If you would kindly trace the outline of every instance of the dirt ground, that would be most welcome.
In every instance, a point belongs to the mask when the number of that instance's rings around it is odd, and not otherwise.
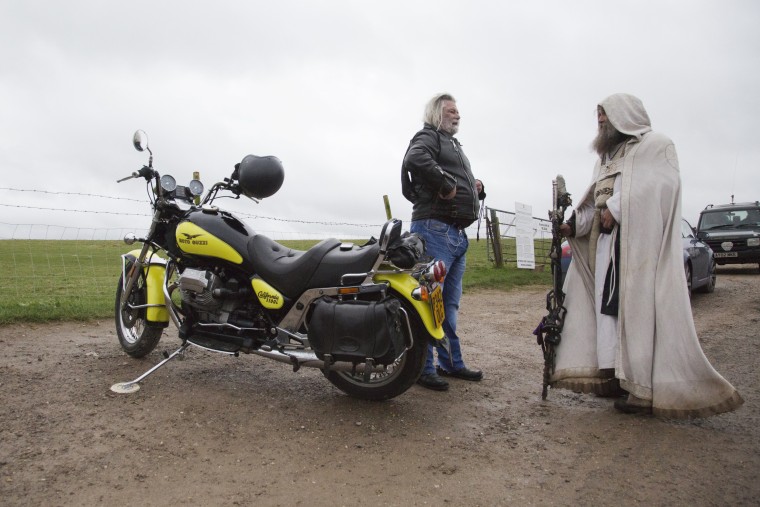
[[[485,370],[485,379],[479,383],[452,380],[451,390],[443,394],[416,386],[389,402],[372,403],[352,400],[331,386],[317,370],[303,368],[294,374],[289,366],[256,356],[232,357],[190,349],[184,361],[173,361],[144,381],[140,392],[119,396],[108,389],[115,382],[131,380],[160,360],[162,351],[175,349],[178,340],[169,333],[150,357],[135,361],[120,351],[112,321],[0,327],[0,503],[4,505],[472,505],[757,505],[760,497],[760,403],[757,361],[760,349],[760,278],[757,267],[720,268],[716,292],[692,297],[695,322],[705,353],[718,371],[738,388],[746,403],[738,411],[706,419],[679,422],[615,412],[611,400],[557,390],[541,401],[542,357],[531,332],[544,314],[545,289],[465,294],[460,322],[467,363]]]

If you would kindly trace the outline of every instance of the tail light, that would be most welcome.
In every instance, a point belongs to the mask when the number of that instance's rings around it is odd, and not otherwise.
[[[446,268],[445,263],[441,260],[436,261],[430,266],[425,274],[425,279],[429,281],[434,281],[440,283],[442,283],[446,275]]]
[[[447,273],[446,267],[444,261],[438,260],[434,265],[434,277],[437,282],[442,283]]]

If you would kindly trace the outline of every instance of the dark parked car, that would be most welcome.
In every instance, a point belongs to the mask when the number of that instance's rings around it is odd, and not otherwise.
[[[713,251],[709,245],[697,238],[695,229],[684,219],[682,219],[681,226],[682,243],[684,255],[684,266],[689,292],[696,291],[710,293],[714,291],[716,280],[716,272],[715,268],[716,264]]]
[[[721,265],[726,264],[732,264],[751,263],[760,265],[760,201],[737,203],[721,205],[708,205],[700,214],[697,231],[697,237],[708,244],[714,250],[716,262]]]
[[[682,218],[681,225],[681,230],[684,264],[684,268],[689,292],[696,291],[709,293],[714,291],[716,281],[715,262],[712,249],[705,243],[697,239],[695,231],[686,220]],[[562,252],[561,265],[564,279],[572,259],[572,249],[566,240],[562,245]]]

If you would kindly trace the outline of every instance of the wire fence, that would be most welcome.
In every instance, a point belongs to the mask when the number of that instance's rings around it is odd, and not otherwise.
[[[120,256],[131,248],[125,246],[122,240],[126,233],[142,234],[148,230],[151,214],[130,212],[135,202],[144,204],[144,200],[83,193],[53,192],[42,190],[15,189],[0,187],[17,199],[3,199],[1,207],[43,211],[44,223],[13,223],[7,220],[0,223],[0,307],[17,307],[29,314],[37,312],[54,313],[64,299],[69,304],[74,300],[112,301],[120,271]],[[286,219],[235,212],[237,217],[254,221],[258,226],[253,229],[277,240],[299,240],[307,243],[331,237],[354,241],[367,239],[380,233],[382,223],[372,224],[324,220]],[[515,213],[487,207],[486,217],[467,228],[469,238],[485,238],[489,262],[496,263],[495,251],[501,252],[503,263],[517,263]],[[551,238],[549,221],[534,218],[535,261],[538,269],[547,264]],[[95,223],[117,224],[92,227],[82,226],[79,213],[99,214],[106,218],[95,217]],[[109,204],[99,210],[91,210],[87,199],[108,200]],[[66,199],[60,206],[53,202],[28,199],[30,195]],[[494,249],[497,240],[501,249]],[[272,224],[262,229],[260,224]]]
[[[488,260],[496,264],[517,264],[518,256],[516,213],[492,208],[486,208],[487,242]],[[547,219],[532,217],[533,223],[533,236],[535,265],[539,269],[543,269],[550,264],[549,256],[551,249],[552,234],[551,229],[551,222]]]
[[[41,212],[49,221],[52,216],[60,223],[22,223],[0,222],[0,240],[34,240],[119,241],[130,231],[140,235],[141,228],[147,230],[151,215],[146,212],[135,212],[131,203],[145,204],[144,199],[80,192],[72,192],[0,187],[0,191],[6,191],[12,198],[0,200],[0,207]],[[253,214],[235,211],[236,216],[246,221],[255,221],[254,230],[278,240],[318,240],[330,237],[342,239],[367,239],[381,230],[382,223],[369,224],[345,221],[294,219]],[[467,229],[469,237],[486,237],[489,255],[488,260],[496,264],[517,262],[517,229],[515,212],[486,207],[483,219]],[[533,217],[535,264],[539,266],[547,265],[551,236],[551,225],[548,220]],[[111,225],[101,227],[87,227],[69,217],[100,215],[95,221]],[[55,206],[55,199],[64,199],[65,208]],[[90,205],[94,201],[109,201],[106,205]],[[72,202],[81,206],[71,206]],[[86,200],[87,206],[81,205]]]

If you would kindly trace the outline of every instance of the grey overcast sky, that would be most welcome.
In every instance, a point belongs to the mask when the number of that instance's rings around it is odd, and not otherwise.
[[[485,182],[488,206],[511,211],[516,201],[533,206],[533,216],[545,217],[550,204],[551,178],[563,173],[570,192],[578,197],[589,181],[594,158],[588,147],[596,129],[595,105],[611,93],[626,92],[641,97],[656,129],[674,139],[681,164],[683,215],[694,224],[705,204],[760,199],[760,146],[754,133],[760,113],[760,3],[755,0],[644,0],[626,3],[612,0],[448,1],[385,0],[379,3],[342,0],[215,1],[1,0],[0,11],[0,223],[146,230],[149,211],[144,186],[134,180],[116,185],[116,180],[139,168],[147,159],[131,147],[131,136],[138,127],[148,132],[156,168],[183,183],[197,170],[207,185],[228,175],[245,154],[276,155],[283,161],[287,176],[280,192],[261,203],[222,201],[218,204],[252,215],[282,219],[250,218],[246,221],[259,231],[321,234],[321,227],[308,221],[380,224],[384,221],[383,195],[388,194],[394,215],[407,221],[412,209],[400,193],[399,166],[409,140],[420,127],[424,103],[437,92],[447,91],[456,96],[462,117],[459,135],[477,177]],[[113,195],[117,200],[72,194]],[[376,235],[379,228],[365,228],[365,236]]]

